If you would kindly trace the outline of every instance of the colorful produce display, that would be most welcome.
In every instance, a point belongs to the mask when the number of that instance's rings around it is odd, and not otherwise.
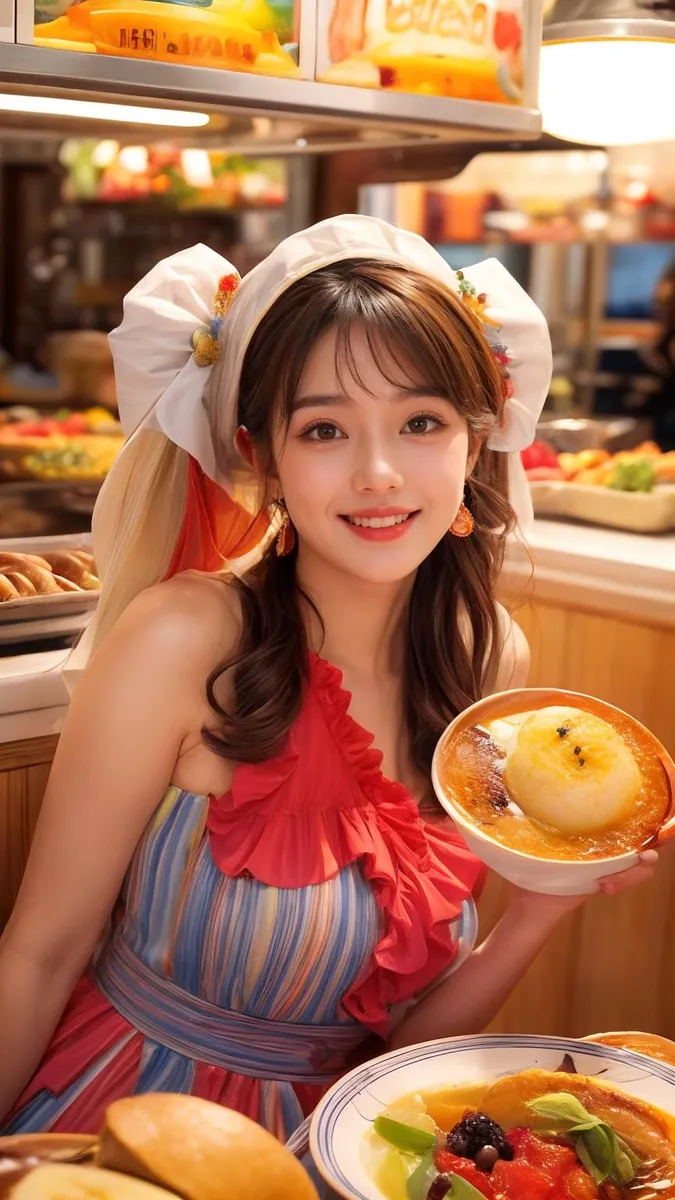
[[[81,413],[64,410],[51,417],[0,424],[0,480],[15,480],[28,479],[50,481],[58,480],[92,482],[103,481],[124,443],[124,438],[117,423],[106,409],[94,408]]]
[[[603,449],[559,454],[546,442],[536,442],[520,455],[530,482],[572,482],[576,484],[608,487],[620,491],[650,493],[660,484],[675,483],[675,452],[663,453],[655,443],[647,442],[629,451],[621,451],[613,455]]]

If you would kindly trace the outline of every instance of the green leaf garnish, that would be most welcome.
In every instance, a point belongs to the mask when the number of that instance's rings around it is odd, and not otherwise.
[[[374,1122],[374,1129],[376,1133],[391,1145],[404,1153],[424,1155],[435,1147],[437,1140],[436,1135],[396,1121],[386,1116],[378,1116]]]
[[[564,1092],[552,1093],[528,1102],[526,1106],[537,1115],[546,1119],[551,1125],[550,1132],[556,1134],[563,1133],[571,1139],[580,1160],[598,1185],[609,1179],[623,1187],[633,1179],[641,1161],[622,1139],[618,1137],[610,1125],[589,1113],[574,1095]]]
[[[422,1156],[418,1165],[408,1178],[406,1184],[406,1189],[408,1200],[426,1200],[431,1184],[438,1174],[433,1157],[433,1149],[430,1149]]]

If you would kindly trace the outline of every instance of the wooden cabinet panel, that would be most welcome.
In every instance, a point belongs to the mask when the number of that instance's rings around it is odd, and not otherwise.
[[[0,930],[5,925],[17,894],[46,785],[57,742],[56,736],[0,745]]]

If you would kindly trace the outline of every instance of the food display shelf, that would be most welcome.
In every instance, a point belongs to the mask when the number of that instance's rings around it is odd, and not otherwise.
[[[430,144],[486,144],[537,139],[541,132],[541,116],[537,108],[513,105],[424,96],[203,68],[129,59],[0,42],[0,92],[125,103],[131,102],[207,112],[213,119],[203,129],[190,130],[191,144],[223,146],[252,155],[326,153],[342,150]],[[6,117],[3,113],[3,124],[21,131],[58,129],[78,132],[78,121],[49,115]],[[96,121],[97,129],[122,127],[122,123]],[[80,121],[79,126],[91,132],[91,122]]]

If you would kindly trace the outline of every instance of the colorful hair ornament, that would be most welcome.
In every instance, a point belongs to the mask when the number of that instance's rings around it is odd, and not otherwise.
[[[459,285],[459,293],[464,304],[468,309],[484,327],[485,334],[492,353],[499,367],[502,378],[502,400],[501,421],[503,425],[504,417],[504,406],[514,393],[513,385],[508,370],[511,360],[506,346],[496,339],[501,330],[500,323],[487,316],[487,293],[478,293],[476,288],[465,277],[463,271],[457,271],[456,275]]]
[[[229,310],[241,280],[237,274],[231,273],[220,278],[213,302],[213,315],[209,327],[200,327],[193,333],[192,342],[195,361],[199,367],[211,367],[218,361],[220,350],[219,338],[223,320]]]

